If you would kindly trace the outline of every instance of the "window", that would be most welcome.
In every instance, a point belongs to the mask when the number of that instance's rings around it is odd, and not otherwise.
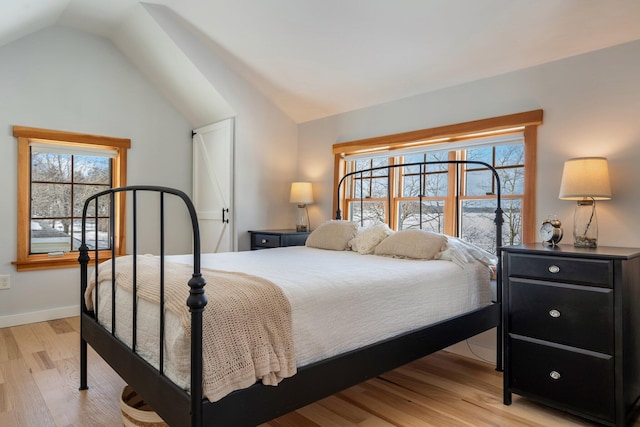
[[[130,146],[130,140],[126,139],[80,134],[15,126],[13,131],[18,140],[18,256],[15,262],[19,271],[28,270],[76,266],[81,236],[81,218],[85,199],[91,195],[109,188],[126,185],[126,151]],[[87,235],[87,245],[92,249],[99,248],[99,259],[110,258],[113,243],[117,254],[124,254],[124,223],[118,221],[114,224],[115,236],[110,235],[112,228],[108,221],[109,201],[99,200],[97,222],[92,219],[87,221],[87,229],[96,231]],[[123,201],[117,205],[121,212],[124,208]],[[90,214],[94,215],[96,207],[90,206]]]
[[[478,161],[492,165],[500,176],[504,224],[502,239],[503,244],[514,244],[533,241],[535,233],[535,151],[537,135],[537,125],[542,123],[542,110],[460,124],[333,145],[336,158],[336,182],[346,173],[389,164],[421,163],[427,161],[462,160]],[[491,177],[491,170],[481,165],[469,164],[456,165],[439,164],[405,166],[353,175],[348,181],[340,200],[335,199],[346,219],[361,222],[364,226],[385,222],[395,229],[419,228],[461,237],[486,249],[495,249],[495,235],[494,220],[496,183]]]

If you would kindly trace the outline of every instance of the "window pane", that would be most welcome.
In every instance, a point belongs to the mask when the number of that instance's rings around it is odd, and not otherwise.
[[[502,202],[503,216],[504,222],[502,230],[502,245],[513,245],[521,243],[522,235],[522,199],[503,199]]]
[[[32,188],[31,218],[51,218],[70,217],[71,199],[71,185],[65,184],[41,184],[33,183]]]
[[[388,158],[376,158],[378,159],[373,159],[372,163],[370,167],[372,168],[386,166],[390,163]],[[372,172],[372,175],[375,176],[380,177],[384,177],[388,176],[388,169],[384,168],[384,169],[377,170]]]
[[[420,221],[422,218],[422,229],[435,232],[442,233],[444,229],[444,201],[424,201],[422,204],[422,215],[420,212],[420,202],[416,201],[399,201],[398,224],[397,230],[409,229],[413,228],[420,229]]]
[[[67,183],[71,181],[71,155],[42,152],[38,152],[33,148],[31,158],[31,165],[32,181],[55,182],[63,182]]]
[[[67,219],[63,220],[31,220],[31,231],[30,252],[35,253],[66,252],[70,251],[71,246],[70,227],[70,221]]]
[[[518,168],[510,168],[497,170],[500,177],[501,185],[501,191],[503,195],[510,195],[512,194],[517,195],[524,194],[524,170],[523,166]]]
[[[98,249],[110,249],[110,243],[111,241],[109,229],[109,220],[104,218],[98,220],[98,229],[96,229],[94,218],[87,218],[86,227],[87,233],[85,238],[85,242],[90,250],[96,249],[96,232],[97,230],[97,239]],[[75,220],[73,226],[73,233],[74,237],[73,246],[73,250],[78,250],[81,243],[82,233],[81,235],[82,228],[81,220]]]
[[[420,175],[404,175],[403,180],[402,191],[403,189],[402,197],[418,197],[421,192]]]
[[[499,166],[520,165],[524,165],[524,144],[516,144],[512,145],[504,145],[496,147],[496,165]]]
[[[481,247],[493,253],[495,253],[495,200],[468,200],[462,202],[461,231],[461,237],[465,240]],[[502,245],[508,245],[517,244],[521,243],[522,229],[522,201],[519,199],[502,199],[503,218],[504,222],[502,228]]]
[[[388,194],[388,180],[385,176],[384,178],[373,178],[357,179],[355,182],[355,189],[353,198],[386,198]]]
[[[351,221],[359,223],[364,227],[387,222],[385,216],[384,202],[363,202],[363,210],[361,210],[361,202],[349,202],[349,217]]]
[[[86,183],[110,185],[110,178],[111,174],[110,169],[110,159],[105,157],[86,156],[76,155],[74,158],[74,181],[77,183]]]
[[[467,160],[476,161],[480,161],[488,164],[493,166],[493,147],[483,147],[479,148],[471,149],[466,150],[466,156]],[[469,167],[473,168],[477,167],[481,167],[481,165],[469,165]]]
[[[370,197],[377,198],[384,198],[388,197],[388,180],[385,176],[384,178],[373,178],[371,183],[372,187],[371,190]]]
[[[84,203],[87,198],[101,191],[108,190],[110,186],[86,185],[76,185],[74,188],[74,217],[81,217],[84,206]],[[109,212],[110,197],[98,197],[98,216],[108,216]],[[88,215],[95,215],[95,204],[93,201],[89,206],[87,212]]]
[[[428,173],[421,192],[420,179],[420,175],[415,175],[403,176],[402,197],[418,197],[422,193],[423,196],[434,197],[442,197],[446,196],[448,189],[448,175],[443,173]]]
[[[462,202],[461,225],[461,238],[468,242],[472,243],[490,252],[495,253],[495,226],[494,222],[495,216],[495,200],[466,200]]]
[[[488,194],[492,194],[493,190],[492,191],[493,173],[489,170],[482,170],[478,171],[466,172],[466,178],[465,195],[470,196],[483,196]]]

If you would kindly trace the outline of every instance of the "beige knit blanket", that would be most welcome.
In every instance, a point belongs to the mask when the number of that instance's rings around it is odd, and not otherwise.
[[[296,368],[291,325],[291,308],[289,302],[279,287],[265,279],[242,273],[203,269],[202,273],[207,283],[204,288],[208,301],[203,318],[203,393],[211,401],[217,401],[232,391],[248,387],[259,380],[268,385],[276,385],[283,379],[296,374]],[[191,334],[190,314],[186,303],[189,293],[188,280],[192,277],[193,267],[189,265],[165,262],[165,307],[179,318],[185,334]],[[137,292],[139,297],[155,303],[160,303],[159,290],[160,264],[157,256],[137,256]],[[116,267],[116,284],[131,292],[133,286],[132,255],[117,258]],[[98,282],[111,281],[111,260],[99,266]],[[92,290],[95,285],[92,279],[84,299],[90,309],[93,305]]]

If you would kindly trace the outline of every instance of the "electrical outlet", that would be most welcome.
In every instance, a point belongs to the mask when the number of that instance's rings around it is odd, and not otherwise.
[[[5,289],[9,289],[10,287],[10,275],[0,275],[0,290]]]

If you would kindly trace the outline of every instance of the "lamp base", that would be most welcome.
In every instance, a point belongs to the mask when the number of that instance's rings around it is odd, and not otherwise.
[[[598,232],[598,226],[596,213],[595,202],[593,199],[584,199],[577,202],[574,214],[574,228],[573,232],[574,240],[574,246],[584,248],[597,248]]]
[[[310,224],[307,205],[305,204],[298,204],[298,213],[296,223],[296,232],[305,232],[310,231]]]
[[[586,236],[575,236],[574,239],[574,247],[592,248],[596,248],[597,246],[597,238],[590,238]]]

